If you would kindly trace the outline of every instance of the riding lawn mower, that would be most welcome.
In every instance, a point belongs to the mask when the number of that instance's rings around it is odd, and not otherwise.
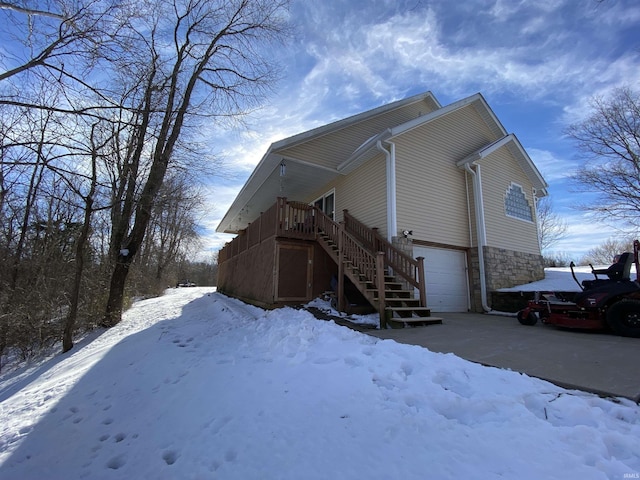
[[[539,319],[543,323],[573,329],[598,330],[611,329],[616,335],[640,338],[640,267],[638,257],[640,242],[635,239],[632,252],[626,252],[616,257],[615,263],[605,269],[595,269],[590,266],[595,279],[579,282],[574,271],[575,265],[572,261],[570,265],[572,276],[582,291],[573,293],[546,293],[536,292],[534,299],[529,302],[526,308],[518,312],[517,317],[522,325],[535,325]],[[632,263],[636,268],[636,280],[630,280],[630,272]],[[607,278],[598,278],[599,275]]]

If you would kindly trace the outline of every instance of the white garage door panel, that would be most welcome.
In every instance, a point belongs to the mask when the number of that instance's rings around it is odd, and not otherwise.
[[[424,256],[427,297],[427,305],[433,312],[466,312],[469,307],[469,299],[466,255],[464,251],[427,247],[414,246],[414,257]]]

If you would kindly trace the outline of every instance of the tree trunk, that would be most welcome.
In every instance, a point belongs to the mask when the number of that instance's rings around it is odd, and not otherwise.
[[[74,277],[74,284],[71,293],[69,313],[65,322],[63,333],[63,353],[69,351],[73,346],[73,333],[77,319],[80,294],[82,277],[84,266],[84,245],[88,237],[89,224],[87,221],[83,226],[83,230],[76,249],[76,263]]]
[[[73,346],[73,334],[77,319],[82,279],[84,268],[85,253],[91,227],[91,218],[93,211],[93,196],[95,189],[95,176],[94,176],[89,196],[85,200],[84,222],[79,236],[77,240],[75,256],[75,262],[74,283],[70,295],[70,303],[69,312],[65,324],[63,332],[63,353],[69,351]],[[94,165],[94,174],[95,172],[95,163]]]
[[[126,255],[128,256],[119,255],[118,260],[112,273],[108,299],[105,314],[100,325],[104,327],[109,328],[116,325],[121,319],[123,307],[124,290],[131,262],[134,256]]]

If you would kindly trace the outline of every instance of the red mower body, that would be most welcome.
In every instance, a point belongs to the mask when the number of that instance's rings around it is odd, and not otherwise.
[[[618,335],[634,337],[640,337],[640,290],[638,258],[639,243],[636,239],[634,243],[634,252],[624,252],[615,264],[604,270],[592,270],[595,276],[594,280],[586,280],[579,284],[583,291],[572,294],[546,293],[536,292],[535,298],[529,302],[526,308],[517,313],[518,319],[522,325],[534,325],[539,320],[543,323],[566,328],[592,330],[601,330],[610,329]],[[630,266],[633,262],[636,266],[636,280],[632,281],[629,277]],[[608,275],[606,279],[598,278],[598,275]],[[577,282],[573,269],[573,262],[571,265],[572,273]]]

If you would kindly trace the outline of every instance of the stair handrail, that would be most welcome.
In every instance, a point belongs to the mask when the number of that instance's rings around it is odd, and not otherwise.
[[[424,268],[424,257],[419,257],[415,259],[401,251],[378,233],[377,229],[368,227],[350,214],[348,210],[344,210],[343,214],[345,230],[355,237],[374,252],[385,252],[385,266],[392,269],[394,273],[405,279],[408,283],[419,291],[421,306],[426,306],[426,292]]]
[[[365,277],[367,281],[375,284],[377,280],[376,267],[376,254],[369,248],[352,235],[347,232],[342,225],[336,222],[330,217],[315,206],[315,210],[314,214],[315,224],[318,232],[323,232],[333,244],[342,246],[342,253],[344,260],[351,262]]]
[[[318,208],[314,206],[314,223],[318,233],[322,232],[327,236],[329,241],[335,245],[339,245],[338,258],[339,265],[348,262],[355,267],[368,283],[374,285],[378,293],[377,306],[380,316],[381,326],[386,326],[385,297],[385,291],[384,252],[376,252],[367,246],[354,236],[346,231],[343,224],[335,221]]]

